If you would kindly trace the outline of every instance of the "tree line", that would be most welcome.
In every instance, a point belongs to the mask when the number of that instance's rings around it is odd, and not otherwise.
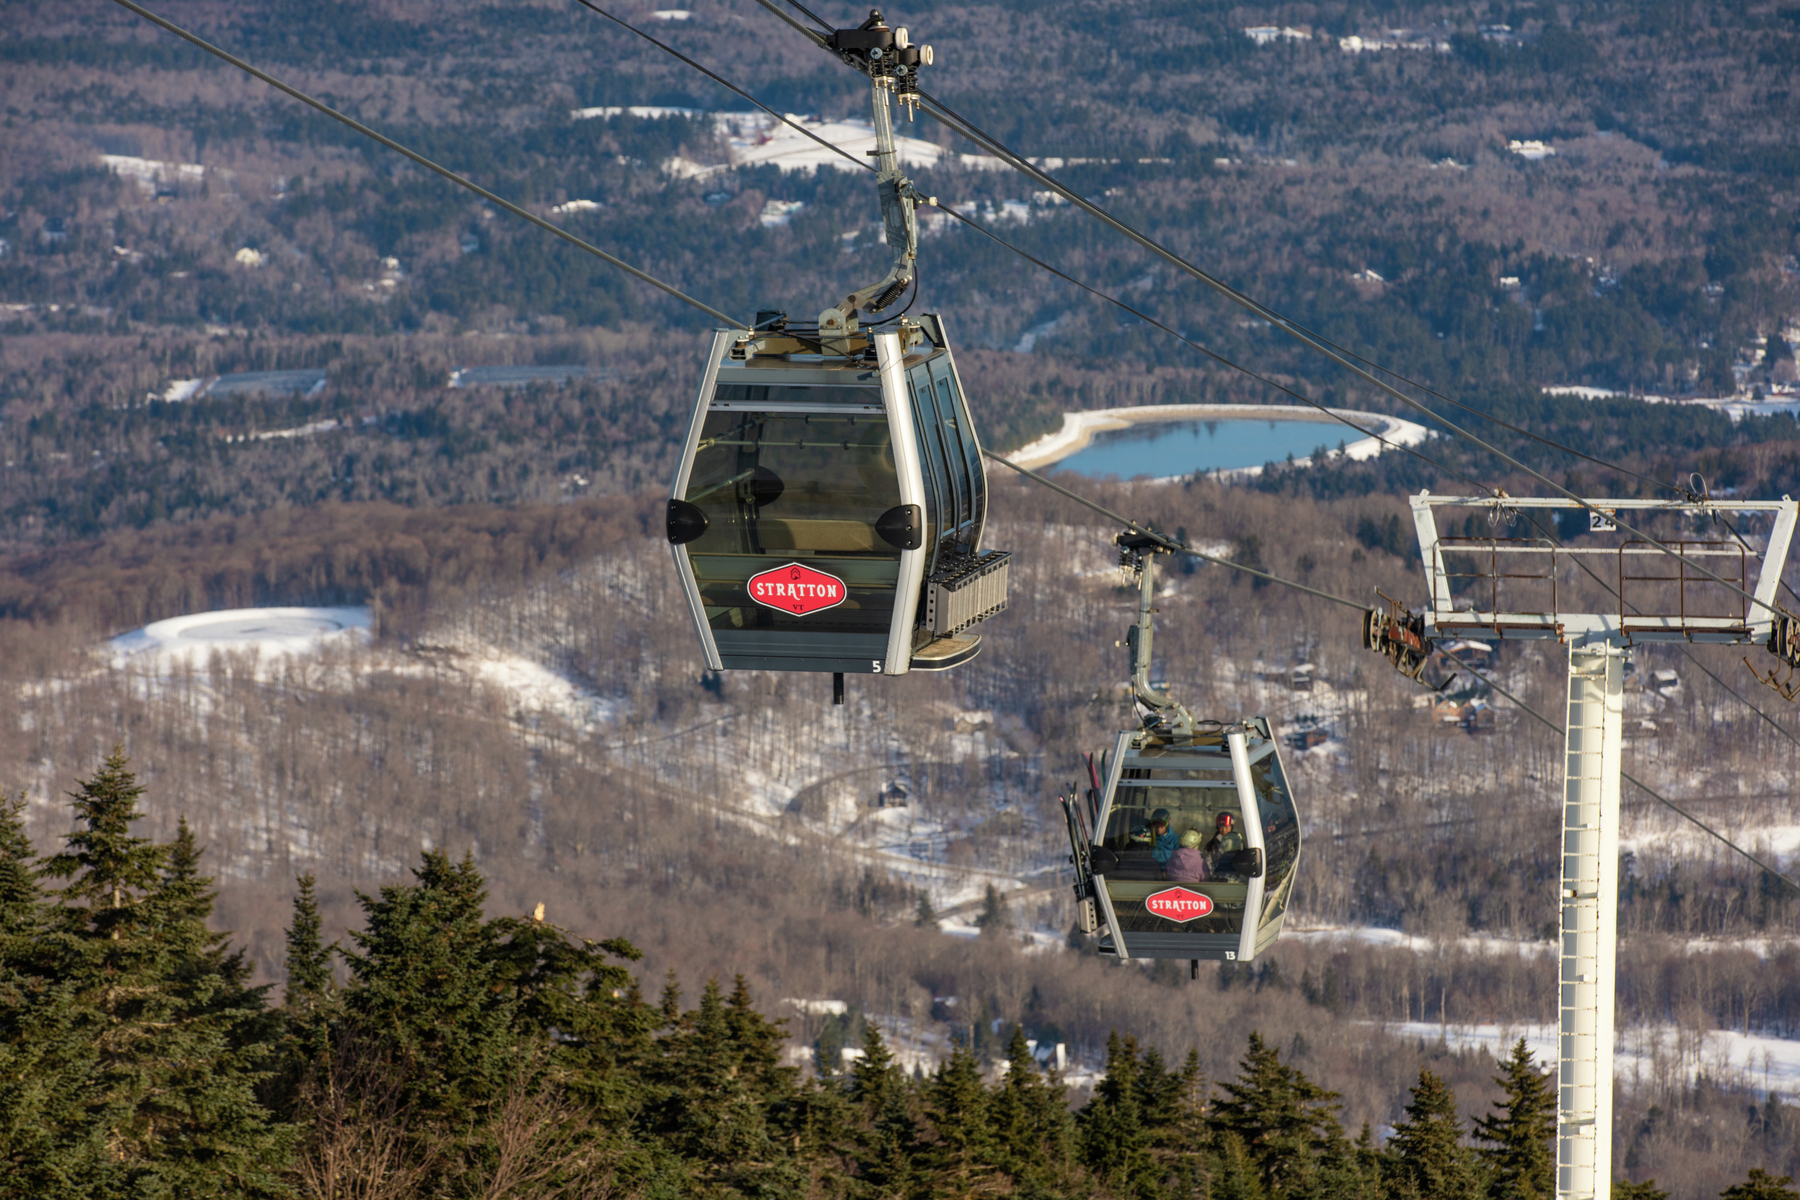
[[[410,880],[359,896],[363,927],[327,944],[311,876],[300,876],[288,930],[285,991],[250,985],[244,956],[208,924],[216,891],[185,821],[168,844],[135,835],[144,789],[118,749],[69,795],[76,823],[55,854],[38,857],[13,800],[0,807],[0,1195],[44,1197],[195,1196],[415,1197],[798,1196],[1389,1197],[1408,1200],[1547,1197],[1554,1192],[1554,1088],[1520,1041],[1500,1067],[1501,1100],[1466,1129],[1444,1080],[1424,1069],[1384,1146],[1366,1124],[1352,1141],[1337,1120],[1338,1098],[1251,1031],[1235,1077],[1208,1085],[1195,1049],[1179,1065],[1126,1034],[1110,1038],[1104,1072],[1079,1108],[1056,1071],[1041,1068],[1019,1027],[994,1062],[959,1043],[932,1073],[901,1071],[876,1022],[863,1023],[861,1055],[806,1073],[786,1060],[783,1023],[763,1016],[741,975],[728,990],[713,978],[690,1008],[672,977],[653,1002],[629,967],[641,954],[628,940],[580,938],[542,917],[487,917],[485,881],[472,861],[428,850]],[[1757,1171],[1722,1194],[1729,1200],[1791,1199],[1790,1179]],[[1615,1184],[1613,1195],[1656,1200],[1669,1194],[1648,1181]]]

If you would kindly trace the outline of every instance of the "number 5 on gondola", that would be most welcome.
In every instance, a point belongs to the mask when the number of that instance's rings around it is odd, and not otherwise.
[[[988,495],[981,452],[941,322],[931,313],[891,328],[828,336],[764,313],[756,330],[716,332],[669,503],[667,533],[709,668],[886,674],[948,669],[974,658],[981,640],[967,630],[1006,607],[1008,553],[981,549]]]

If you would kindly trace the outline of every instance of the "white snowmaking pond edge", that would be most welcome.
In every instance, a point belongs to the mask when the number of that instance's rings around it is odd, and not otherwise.
[[[1279,420],[1319,422],[1324,416],[1316,409],[1298,405],[1177,404],[1127,407],[1085,412],[1064,412],[1062,428],[1004,457],[1010,462],[1028,469],[1041,469],[1087,448],[1096,432],[1126,428],[1133,424],[1233,420]],[[1422,425],[1384,414],[1334,408],[1328,410],[1332,415],[1344,418],[1370,434],[1345,446],[1345,457],[1355,462],[1377,457],[1384,448],[1378,437],[1400,446],[1412,446],[1424,441],[1431,433]],[[1227,478],[1260,475],[1262,466],[1234,467],[1198,473]],[[1294,460],[1295,467],[1311,466],[1311,456]]]
[[[368,606],[338,606],[330,607],[281,607],[223,610],[168,618],[109,641],[116,665],[158,663],[176,659],[204,657],[215,650],[225,652],[255,651],[265,656],[309,653],[328,643],[342,641],[367,642],[372,625]]]

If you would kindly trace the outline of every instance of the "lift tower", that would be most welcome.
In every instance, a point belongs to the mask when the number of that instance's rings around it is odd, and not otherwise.
[[[1590,500],[1586,515],[1567,499],[1440,497],[1424,492],[1410,499],[1430,594],[1422,631],[1427,638],[1556,639],[1568,648],[1559,949],[1557,1200],[1604,1200],[1611,1188],[1614,1029],[1624,663],[1632,646],[1659,642],[1736,645],[1762,641],[1792,665],[1792,618],[1776,617],[1776,595],[1800,505],[1787,497],[1778,502]],[[1591,538],[1572,548],[1549,537],[1468,536],[1475,526],[1463,521],[1464,536],[1441,535],[1436,513],[1445,507],[1483,511],[1491,529],[1522,524],[1524,511],[1561,510],[1583,516]],[[1764,548],[1717,527],[1717,518],[1743,513],[1772,515]],[[1640,530],[1655,522],[1660,545],[1619,534],[1613,516]],[[1598,612],[1569,611],[1601,596]],[[1399,640],[1371,632],[1371,646]],[[1394,613],[1387,627],[1396,631],[1405,614]],[[1677,517],[1679,538],[1664,537]],[[1599,582],[1577,572],[1580,561]]]

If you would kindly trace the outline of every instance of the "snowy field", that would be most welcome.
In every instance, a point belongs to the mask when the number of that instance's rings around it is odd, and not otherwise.
[[[1733,1031],[1681,1031],[1670,1025],[1621,1030],[1616,1040],[1614,1075],[1626,1088],[1670,1077],[1691,1079],[1698,1073],[1720,1083],[1740,1083],[1762,1094],[1800,1095],[1800,1041]],[[1395,1037],[1434,1043],[1441,1039],[1454,1050],[1483,1049],[1498,1060],[1506,1056],[1517,1039],[1524,1036],[1529,1051],[1542,1065],[1555,1065],[1558,1036],[1554,1025],[1440,1024],[1429,1022],[1398,1022],[1381,1025],[1384,1030]]]

